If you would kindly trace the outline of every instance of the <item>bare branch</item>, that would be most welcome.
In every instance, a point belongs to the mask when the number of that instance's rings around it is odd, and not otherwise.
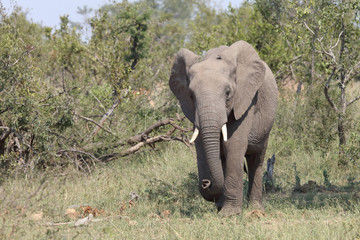
[[[343,31],[341,31],[337,39],[337,41],[332,47],[330,44],[328,51],[327,51],[323,45],[323,36],[322,38],[318,38],[316,35],[315,37],[317,37],[316,39],[319,43],[320,45],[321,51],[316,50],[316,52],[323,53],[327,55],[332,58],[333,62],[336,63],[337,63],[336,57],[332,50],[333,49],[338,45],[341,40],[341,37],[343,33]],[[314,35],[315,35],[314,31],[312,31],[306,23],[307,22],[303,21],[304,24],[309,31]]]
[[[353,66],[345,77],[345,82],[343,83],[347,84],[352,78],[353,77],[358,74],[359,74],[360,62],[360,61],[358,62]]]
[[[106,112],[102,118],[99,123],[94,129],[90,135],[88,139],[88,141],[97,134],[100,129],[100,125],[101,127],[105,122],[106,120],[113,112],[120,103],[120,101],[121,100],[117,99],[110,109]]]
[[[83,151],[75,149],[67,149],[63,150],[60,150],[55,153],[59,156],[60,154],[60,156],[64,153],[71,152],[78,153],[89,156],[91,158],[94,160],[98,161],[100,160],[93,155],[93,154]]]
[[[21,146],[20,141],[18,136],[15,136],[14,139],[16,146],[18,149],[20,153],[21,155],[23,151],[23,150]]]
[[[113,158],[117,156],[119,156],[123,157],[134,153],[140,150],[144,146],[153,144],[157,142],[167,141],[171,141],[174,140],[182,142],[187,146],[190,148],[185,139],[182,138],[165,135],[158,135],[160,136],[155,136],[147,139],[143,141],[139,142],[135,145],[119,153],[115,153],[100,157],[99,159],[101,160],[105,160],[106,161]]]
[[[304,24],[307,29],[314,35],[316,35],[314,31],[309,27],[305,21],[303,21]]]
[[[294,62],[299,59],[303,57],[303,54],[296,56],[288,62],[289,64]]]
[[[166,138],[167,136],[163,135],[165,136],[160,135],[162,136],[157,136],[150,138],[149,138],[144,141],[140,142],[124,151],[119,154],[121,156],[126,156],[133,153],[137,152],[140,148],[146,145],[148,145],[156,142],[165,141],[170,141]]]
[[[53,95],[54,96],[49,96],[39,101],[39,103],[42,103],[52,98],[54,98],[61,95],[65,93],[65,91],[60,91],[62,92],[59,92]]]
[[[1,141],[7,140],[6,139],[10,134],[12,131],[13,130],[7,127],[1,126],[0,125],[0,129],[4,129],[5,130],[2,134],[0,138],[0,142]]]
[[[357,97],[349,101],[346,105],[347,106],[351,105],[352,104],[358,100],[360,99],[360,96]]]
[[[157,129],[162,126],[168,125],[169,124],[175,128],[181,131],[186,132],[193,130],[191,129],[185,129],[174,123],[174,119],[172,118],[166,118],[168,119],[164,119],[160,120],[154,124],[149,127],[144,131],[143,132],[136,135],[127,140],[128,143],[131,144],[137,143],[147,138],[148,135],[153,131]],[[183,117],[182,117],[181,121],[185,118]]]
[[[80,115],[75,112],[74,111],[74,115],[78,117],[87,121],[91,122],[100,128],[109,133],[115,135],[111,130],[104,127],[99,124],[94,120],[90,118],[86,117]]]
[[[93,91],[89,91],[89,92],[97,101],[100,105],[103,110],[106,111],[105,107],[104,106],[101,102],[96,96],[96,95],[91,92]]]
[[[182,142],[190,149],[193,154],[192,148],[187,138],[183,133],[193,130],[191,128],[185,129],[174,123],[175,120],[172,118],[168,118],[159,121],[149,127],[143,132],[130,138],[126,142],[129,144],[136,144],[132,146],[121,152],[114,153],[108,154],[98,158],[103,161],[108,161],[114,158],[119,156],[123,157],[134,153],[138,151],[143,147],[147,145],[153,146],[155,143],[165,141],[178,141]],[[153,131],[164,125],[170,125],[174,128],[170,130],[165,134],[151,137],[147,136]],[[182,133],[181,137],[173,136],[173,135],[176,130],[180,130]],[[178,120],[182,121],[185,117],[181,117],[177,116]]]
[[[176,124],[171,121],[172,122],[168,123],[176,129],[183,132],[189,132],[193,130],[192,128],[183,128],[180,126]]]
[[[192,144],[189,141],[187,137],[183,134],[182,133],[181,138],[177,137],[172,137],[171,140],[179,141],[185,144],[190,151],[195,158],[196,156],[196,155],[194,151],[193,150]]]
[[[112,220],[117,218],[124,219],[129,219],[129,217],[124,215],[117,215],[115,216],[111,216],[103,218],[94,218],[89,222],[99,222]],[[69,222],[49,222],[42,224],[39,225],[44,226],[51,227],[67,225],[72,225],[76,223],[76,221],[71,221]]]
[[[331,57],[334,63],[337,63],[336,58],[333,52],[331,47],[330,46],[329,51],[326,51],[322,43],[322,39],[317,38],[317,40],[320,44],[321,50],[323,51],[320,51],[320,52],[325,54]],[[318,50],[317,52],[319,52]]]
[[[339,43],[342,35],[344,31],[341,31],[339,34],[337,41],[338,42],[334,43],[336,44],[329,48],[331,48],[332,49],[336,47]]]
[[[315,52],[322,53],[323,53],[331,57],[334,63],[337,63],[336,57],[332,50],[332,49],[336,47],[340,41],[340,37],[342,36],[343,30],[339,35],[337,41],[334,46],[329,45],[329,49],[327,52],[325,49],[322,42],[323,41],[323,37],[319,38],[315,32],[309,27],[305,21],[303,21],[303,22],[305,26],[314,36],[319,43],[322,51],[319,51],[315,49]],[[312,63],[314,60],[315,59],[312,59]],[[312,77],[313,79],[313,75],[312,73]]]
[[[297,80],[297,78],[295,74],[291,65],[290,66],[291,74],[293,77],[296,82]]]

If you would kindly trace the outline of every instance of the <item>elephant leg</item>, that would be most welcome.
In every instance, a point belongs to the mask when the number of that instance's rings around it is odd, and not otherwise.
[[[224,217],[225,217],[242,213],[243,195],[243,174],[244,156],[246,149],[246,144],[237,145],[229,144],[227,147],[227,152],[225,170],[225,175],[224,190],[223,195],[221,201],[222,206],[219,214]]]
[[[264,146],[260,152],[252,154],[246,156],[246,158],[248,169],[248,174],[249,182],[248,189],[247,198],[249,202],[249,206],[252,208],[263,210],[262,193],[262,174],[263,176],[262,167],[265,155],[267,143],[267,140]]]

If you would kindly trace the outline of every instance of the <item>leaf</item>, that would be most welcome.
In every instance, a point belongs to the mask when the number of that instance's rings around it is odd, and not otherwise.
[[[42,219],[43,217],[43,213],[42,211],[39,211],[35,212],[30,215],[30,219],[34,221],[37,221]]]
[[[81,214],[74,209],[72,208],[68,208],[70,209],[66,209],[65,214],[67,217],[73,220],[74,220],[80,217]]]

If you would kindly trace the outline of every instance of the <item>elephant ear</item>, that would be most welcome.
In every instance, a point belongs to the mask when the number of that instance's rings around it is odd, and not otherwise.
[[[186,117],[192,122],[194,122],[195,116],[195,106],[193,101],[190,96],[189,85],[190,84],[188,76],[188,71],[191,66],[199,59],[199,56],[187,49],[181,49],[176,55],[174,63],[172,67],[169,81],[169,85],[171,90],[180,102],[181,107]]]
[[[238,41],[225,50],[222,55],[230,56],[232,62],[236,63],[236,91],[234,97],[234,115],[236,119],[240,119],[249,108],[258,90],[261,86],[264,81],[265,73],[266,69],[263,62],[258,55],[255,49],[248,43],[244,41]]]

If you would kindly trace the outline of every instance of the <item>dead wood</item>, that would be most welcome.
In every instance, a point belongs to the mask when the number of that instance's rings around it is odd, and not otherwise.
[[[112,106],[104,115],[100,121],[94,129],[90,135],[88,139],[88,141],[97,134],[100,129],[103,125],[108,117],[113,113],[116,108],[120,103],[119,99],[116,99],[116,100]]]
[[[273,176],[275,160],[275,154],[273,154],[272,157],[267,160],[267,170],[264,175],[263,179],[265,183],[265,191],[268,192],[275,192],[276,190],[275,184],[274,183]]]
[[[0,137],[0,155],[4,155],[5,151],[5,141],[13,131],[9,128],[4,126],[0,126],[0,129],[3,129],[4,130]],[[0,123],[1,125],[1,120]]]
[[[175,123],[175,120],[172,118],[168,118],[160,120],[159,121],[149,127],[144,131],[132,137],[127,140],[127,143],[132,144],[134,144],[147,139],[148,135],[152,132],[163,126],[167,125],[171,124],[170,125],[174,127],[174,130],[179,130],[183,132],[188,132],[192,130],[193,129],[185,129]],[[186,117],[183,117],[177,120],[181,121],[180,122]]]
[[[94,124],[98,127],[109,133],[114,135],[114,134],[111,130],[104,127],[98,123],[94,120],[90,118],[83,116],[80,115],[75,112],[74,115],[82,119],[90,122]]]
[[[154,144],[159,142],[170,141],[179,141],[184,143],[191,151],[193,153],[191,146],[187,138],[184,133],[192,131],[192,128],[184,128],[177,124],[176,121],[182,122],[186,118],[177,116],[177,121],[173,118],[168,118],[160,120],[146,129],[142,132],[136,135],[129,138],[126,142],[129,145],[133,145],[122,151],[109,154],[99,157],[99,160],[104,161],[109,161],[117,157],[122,157],[127,156],[134,153],[138,151],[143,147],[148,145],[154,148]],[[149,134],[162,127],[167,125],[173,126],[172,128],[164,134],[160,134],[155,136],[149,136]],[[176,136],[174,135],[176,131],[180,131],[180,135]]]
[[[97,222],[108,221],[116,219],[131,219],[127,216],[122,215],[119,215],[115,216],[111,216],[103,218],[92,218],[87,222],[86,222],[87,224],[91,222]],[[39,225],[44,226],[51,227],[67,225],[75,225],[79,220],[75,221],[65,222],[49,222],[41,224]],[[78,224],[78,226],[82,225],[84,224]]]
[[[111,146],[108,146],[108,149],[114,149],[120,146],[123,150],[117,152],[109,153],[105,155],[98,157],[91,153],[91,149],[97,146],[102,146],[102,143],[87,144],[83,149],[77,148],[66,149],[58,150],[54,156],[61,157],[67,157],[71,159],[67,154],[70,153],[74,153],[83,160],[82,162],[87,165],[87,160],[82,157],[87,156],[92,162],[94,166],[96,162],[104,162],[112,160],[118,157],[124,157],[132,154],[137,152],[145,146],[150,146],[155,149],[155,143],[161,142],[172,141],[179,141],[185,144],[190,150],[194,154],[191,144],[189,142],[187,137],[184,133],[192,131],[192,128],[184,128],[179,125],[185,118],[184,116],[180,117],[178,114],[176,118],[168,118],[160,120],[147,128],[142,132],[133,136],[126,140],[119,143],[116,143]],[[160,128],[167,126],[172,126],[166,133],[159,133],[157,136],[153,133]],[[100,126],[100,124],[96,124],[99,129],[107,130]],[[90,120],[83,116],[77,115],[85,120]],[[89,170],[90,173],[89,165],[87,166]]]

